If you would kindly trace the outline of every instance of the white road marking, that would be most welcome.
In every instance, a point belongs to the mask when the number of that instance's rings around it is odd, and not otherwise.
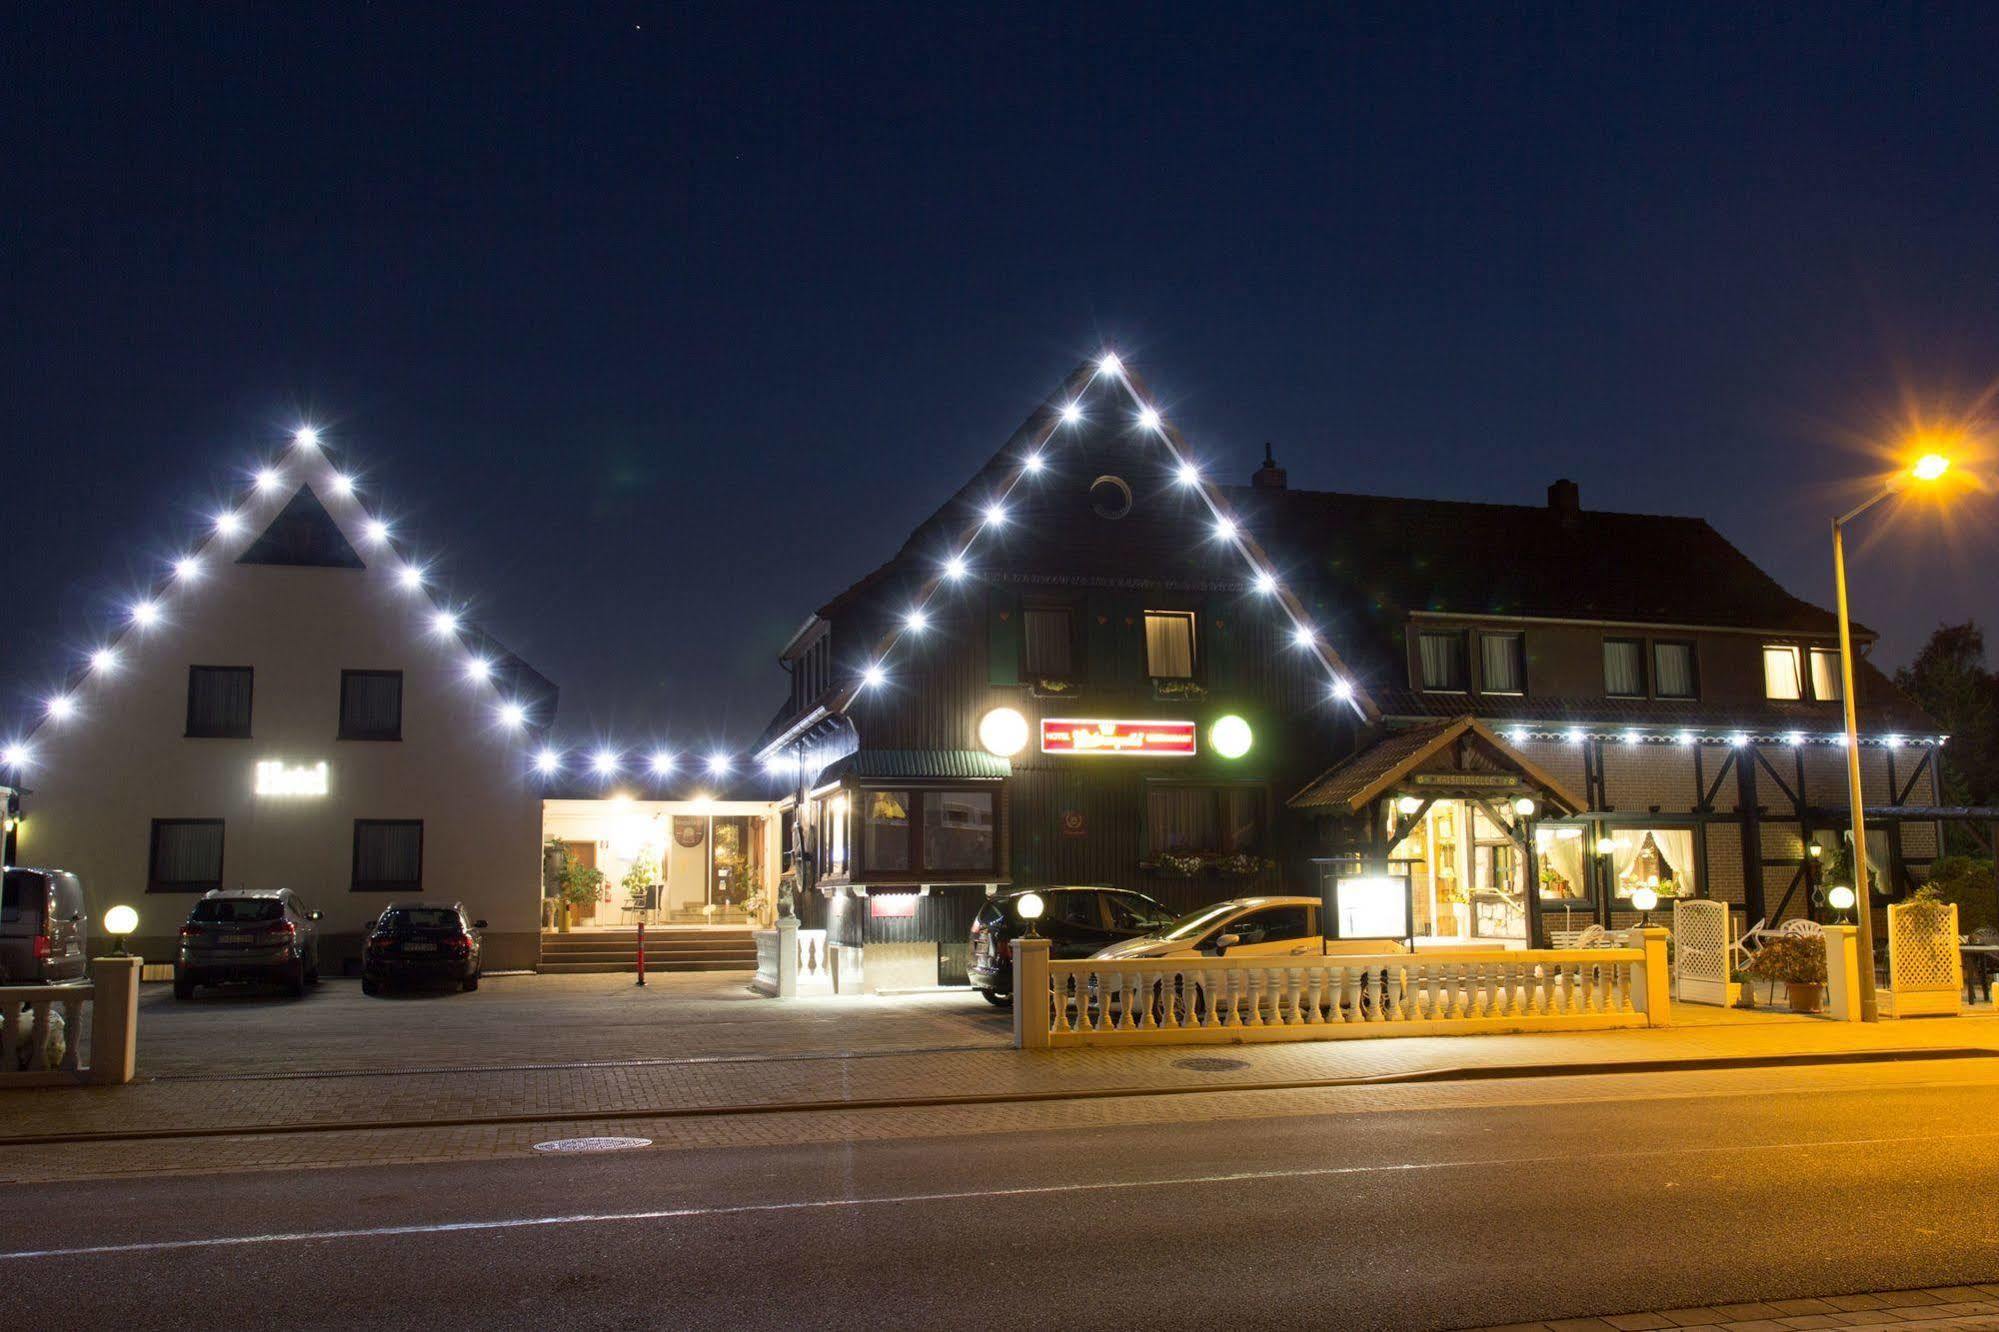
[[[489,1220],[206,1237],[0,1252],[0,1261],[90,1257],[188,1250],[585,1225],[619,1224],[766,1213],[934,1203],[1161,1188],[1196,1187],[1280,1180],[1572,1163],[1569,1153],[1532,1156],[1261,1171],[1139,1180],[1105,1181],[902,1195],[505,1218]],[[1710,1154],[1880,1146],[1907,1143],[1935,1143],[1999,1138],[1999,1131],[1957,1134],[1654,1148],[1597,1153],[1593,1160],[1602,1161]]]

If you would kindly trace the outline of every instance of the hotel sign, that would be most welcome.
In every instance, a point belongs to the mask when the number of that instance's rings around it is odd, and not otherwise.
[[[279,761],[259,761],[255,766],[255,789],[258,796],[325,796],[329,789],[329,765],[325,760],[309,766],[291,766]]]
[[[1102,755],[1152,757],[1193,756],[1196,752],[1196,724],[1192,721],[1167,721],[1045,718],[1040,721],[1041,753],[1060,755]]]

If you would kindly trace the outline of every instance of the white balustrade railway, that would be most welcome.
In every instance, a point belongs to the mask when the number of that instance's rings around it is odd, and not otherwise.
[[[90,985],[0,986],[0,1088],[76,1083],[85,1078],[78,1059],[84,1033],[83,1011],[94,995]]]
[[[1376,955],[1048,961],[1044,949],[1029,948],[1020,966],[1016,1001],[1018,1042],[1024,1046],[1211,1043],[1542,1030],[1577,1030],[1664,1024],[1667,1018],[1664,929],[1634,932],[1633,946],[1566,950],[1450,950]]]

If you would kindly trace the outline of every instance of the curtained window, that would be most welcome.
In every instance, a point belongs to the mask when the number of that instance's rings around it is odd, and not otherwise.
[[[1524,637],[1520,634],[1500,634],[1488,633],[1480,635],[1481,677],[1481,690],[1487,693],[1524,694]]]
[[[1265,791],[1259,786],[1189,786],[1160,784],[1147,789],[1147,840],[1149,853],[1230,855],[1240,853],[1261,854],[1265,839]]]
[[[354,827],[354,849],[351,891],[383,891],[416,893],[421,891],[423,826],[422,820],[356,820]]]
[[[1434,691],[1463,691],[1466,686],[1465,637],[1460,631],[1421,632],[1418,637],[1418,647],[1421,689]]]
[[[340,715],[338,738],[349,740],[399,740],[402,715],[402,673],[398,671],[363,670],[343,670],[341,676]]]
[[[220,819],[156,819],[152,821],[148,892],[175,891],[203,892],[222,887],[224,821]]]
[[[250,738],[253,672],[251,667],[190,666],[186,736],[202,738]]]
[[[1687,642],[1655,642],[1653,646],[1654,684],[1657,697],[1664,699],[1695,699],[1698,695],[1695,667],[1694,644]]]
[[[1588,895],[1585,861],[1587,837],[1582,827],[1543,824],[1535,829],[1536,845],[1539,861],[1541,899],[1572,902],[1587,901]]]
[[[1626,900],[1639,885],[1651,887],[1663,898],[1697,896],[1696,872],[1693,862],[1693,831],[1689,828],[1625,828],[1614,831],[1603,840],[1610,853],[1615,897]]]
[[[1841,690],[1842,677],[1840,656],[1836,650],[1813,648],[1810,653],[1813,697],[1821,701],[1836,701],[1842,697]]]
[[[1606,638],[1603,644],[1605,692],[1608,696],[1642,698],[1646,694],[1643,663],[1643,640]]]
[[[1803,697],[1799,648],[1786,645],[1766,645],[1763,650],[1766,697],[1775,700],[1796,700]]]
[[[1023,669],[1028,676],[1067,679],[1073,670],[1073,620],[1069,608],[1027,608],[1023,614]]]
[[[1154,679],[1191,679],[1194,674],[1196,621],[1193,611],[1149,611],[1144,612],[1148,673]]]

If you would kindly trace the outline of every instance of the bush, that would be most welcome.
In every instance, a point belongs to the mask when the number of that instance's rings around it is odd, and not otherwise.
[[[1924,890],[1935,889],[1935,900],[1958,905],[1958,930],[1964,934],[1980,928],[1999,928],[1999,884],[1995,884],[1995,871],[1993,861],[1963,856],[1946,856],[1932,863]]]
[[[1750,963],[1748,969],[1749,974],[1759,979],[1789,984],[1824,985],[1827,980],[1825,945],[1822,938],[1786,935],[1772,938]]]

